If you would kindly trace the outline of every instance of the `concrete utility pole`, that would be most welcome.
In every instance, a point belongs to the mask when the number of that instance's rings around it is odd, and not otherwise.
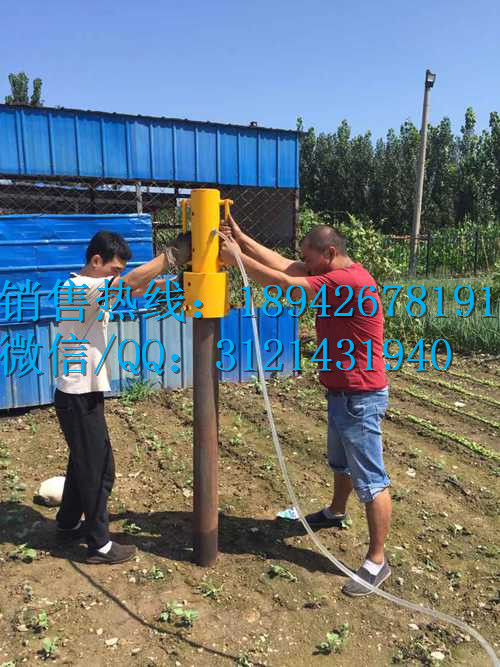
[[[435,83],[436,75],[427,68],[425,78],[425,83],[421,130],[420,135],[420,146],[415,193],[414,210],[411,239],[409,267],[409,276],[415,276],[416,274],[418,239],[420,232],[421,212],[425,166],[425,162],[429,105],[428,100],[429,96],[429,92]]]

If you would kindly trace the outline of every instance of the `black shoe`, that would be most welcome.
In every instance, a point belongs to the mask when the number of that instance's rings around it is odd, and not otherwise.
[[[86,541],[86,527],[84,522],[81,522],[79,527],[74,529],[65,529],[57,526],[55,538],[58,543],[62,544],[66,544],[74,542],[82,542]]]
[[[135,557],[137,550],[134,545],[123,545],[112,541],[112,545],[107,553],[102,553],[97,550],[88,551],[86,562],[92,564],[116,564],[128,561]]]
[[[336,516],[332,519],[328,518],[325,514],[323,509],[319,511],[305,516],[305,519],[312,529],[317,529],[334,527],[341,528],[343,527],[342,523],[348,519],[348,515],[346,514]]]

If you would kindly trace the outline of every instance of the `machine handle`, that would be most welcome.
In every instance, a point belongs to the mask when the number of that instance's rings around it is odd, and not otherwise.
[[[227,222],[230,216],[230,206],[233,205],[234,201],[230,199],[224,199],[219,203],[224,206],[224,221]]]

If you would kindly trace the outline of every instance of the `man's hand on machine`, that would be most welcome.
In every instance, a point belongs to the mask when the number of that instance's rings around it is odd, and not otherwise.
[[[220,258],[223,263],[228,266],[233,266],[237,264],[236,259],[236,254],[241,252],[239,247],[234,238],[228,237],[228,241],[221,239],[220,250]]]
[[[165,271],[170,272],[173,268],[177,269],[191,261],[191,233],[189,232],[185,234],[180,234],[174,239],[164,244],[159,249],[164,253],[166,266]]]
[[[160,245],[159,250],[164,254],[164,268],[163,273],[175,274],[171,288],[174,292],[179,286],[182,290],[184,269],[182,267],[191,261],[191,232],[184,234],[180,233],[176,238]],[[151,302],[149,307],[146,312],[152,314],[164,314],[168,309],[167,302],[164,296],[166,288],[166,279],[157,279],[151,282],[155,285],[146,284],[132,292],[132,297],[144,296],[145,292],[152,296],[156,285],[159,291],[156,298]]]
[[[227,236],[231,236],[239,245],[241,242],[243,237],[243,233],[238,224],[234,220],[230,214],[227,221],[221,221],[220,227],[220,231]]]

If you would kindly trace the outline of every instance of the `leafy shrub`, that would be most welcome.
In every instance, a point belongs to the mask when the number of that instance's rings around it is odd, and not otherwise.
[[[337,228],[347,237],[347,252],[353,260],[362,264],[373,276],[378,284],[385,278],[389,276],[393,278],[401,274],[403,267],[389,257],[384,248],[384,235],[376,229],[371,221],[359,219],[349,213],[347,223],[341,223]]]

